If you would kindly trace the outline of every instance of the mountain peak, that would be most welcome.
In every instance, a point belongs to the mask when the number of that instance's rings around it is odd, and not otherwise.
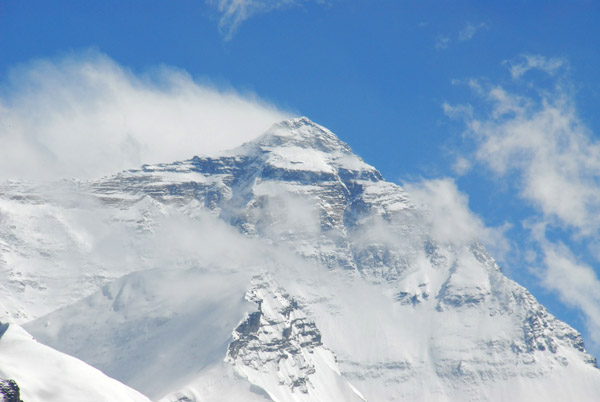
[[[272,126],[267,132],[256,139],[245,145],[257,147],[266,150],[272,147],[292,146],[302,148],[311,148],[318,151],[330,153],[337,153],[352,154],[351,148],[337,137],[333,132],[305,117],[299,117],[282,121]]]
[[[269,173],[273,169],[287,177],[289,172],[302,172],[310,174],[324,174],[329,179],[337,174],[340,170],[364,173],[367,180],[381,180],[381,174],[373,167],[364,162],[360,157],[353,153],[352,149],[329,130],[305,117],[299,117],[282,121],[274,125],[261,136],[234,149],[223,153],[217,157],[249,157],[260,165],[269,167],[265,170]],[[204,159],[200,157],[195,157],[199,161]]]

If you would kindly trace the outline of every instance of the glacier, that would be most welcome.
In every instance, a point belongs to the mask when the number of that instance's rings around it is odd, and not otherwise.
[[[581,334],[548,313],[527,290],[504,275],[495,260],[477,239],[435,237],[433,215],[399,185],[386,181],[378,170],[367,164],[332,132],[304,117],[283,121],[256,139],[232,150],[178,162],[149,165],[95,180],[65,180],[51,184],[13,181],[0,184],[0,269],[5,279],[0,285],[0,320],[17,329],[20,325],[38,341],[95,368],[154,401],[168,402],[241,400],[248,401],[596,401],[600,392],[600,374],[595,359],[586,352]],[[31,375],[15,376],[0,350],[0,378],[16,380],[27,400],[45,400],[26,391]],[[0,347],[10,341],[0,337]]]

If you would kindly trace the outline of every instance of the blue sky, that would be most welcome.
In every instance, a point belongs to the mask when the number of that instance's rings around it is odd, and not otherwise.
[[[248,126],[253,136],[274,119],[291,115],[305,115],[335,132],[389,180],[408,185],[418,192],[469,210],[488,246],[495,252],[507,274],[528,288],[551,312],[583,332],[589,350],[600,357],[600,218],[600,114],[600,3],[593,1],[473,1],[259,0],[33,1],[0,0],[0,116],[0,137],[5,173],[16,167],[17,157],[33,156],[78,163],[60,131],[67,127],[89,127],[86,112],[96,113],[90,142],[110,154],[121,142],[107,143],[108,131],[123,127],[103,125],[107,115],[127,120],[127,138],[133,149],[109,167],[126,167],[128,162],[191,156],[184,152],[199,153],[245,139],[227,134]],[[178,126],[180,134],[143,136],[144,123],[130,116],[147,114],[150,109],[164,114],[163,132]],[[225,126],[222,142],[200,138],[208,132],[193,128],[207,121],[205,129]],[[90,67],[100,79],[101,84],[90,83]],[[196,109],[181,111],[184,100]],[[29,134],[14,135],[15,126]],[[66,119],[80,126],[61,126]],[[140,99],[155,99],[150,106]],[[112,102],[121,106],[112,108],[104,104]]]

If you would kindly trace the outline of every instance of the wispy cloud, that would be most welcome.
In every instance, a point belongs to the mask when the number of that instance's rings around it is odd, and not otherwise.
[[[542,266],[540,273],[544,287],[556,292],[564,302],[581,310],[587,318],[588,331],[594,342],[599,343],[600,315],[600,282],[597,274],[591,266],[580,261],[576,254],[570,248],[583,250],[600,241],[600,143],[578,115],[573,94],[569,89],[563,67],[567,65],[566,60],[534,55],[527,55],[506,63],[516,86],[510,89],[500,86],[472,82],[470,86],[484,99],[484,114],[474,112],[475,107],[444,105],[445,112],[451,117],[463,119],[467,128],[467,137],[473,140],[475,147],[472,160],[494,173],[493,177],[514,183],[520,197],[536,211],[526,222],[532,247],[536,252],[530,252],[529,264]],[[521,78],[530,70],[536,70],[547,74],[556,84],[539,86],[534,82],[521,82]]]
[[[422,205],[430,214],[431,234],[436,241],[445,244],[454,244],[460,246],[469,245],[477,241],[484,243],[500,261],[509,250],[510,246],[505,236],[505,232],[510,226],[492,227],[487,226],[481,218],[470,210],[468,196],[459,190],[453,179],[449,178],[443,179],[422,180],[419,182],[405,183],[404,186],[416,203]]]
[[[595,345],[600,345],[600,281],[592,267],[579,261],[563,243],[553,243],[543,240],[543,262],[545,266],[545,270],[542,280],[545,287],[556,292],[565,304],[580,309],[587,318],[586,323],[591,340]]]
[[[462,157],[458,157],[452,167],[455,173],[460,176],[465,174],[469,172],[471,170],[472,166],[472,162],[466,158]]]
[[[450,37],[443,35],[442,35],[438,37],[436,41],[435,46],[438,49],[445,49],[450,45],[451,41]]]
[[[240,25],[245,21],[256,15],[269,12],[280,8],[299,5],[310,0],[206,0],[207,4],[215,8],[219,14],[219,27],[226,40],[230,40],[235,34]],[[324,2],[323,0],[317,2]]]
[[[468,122],[471,133],[477,141],[477,150],[475,154],[477,160],[499,175],[517,174],[520,185],[520,195],[539,209],[545,217],[563,225],[578,229],[584,236],[596,232],[600,227],[600,153],[600,143],[594,139],[589,130],[579,119],[570,95],[559,90],[542,96],[540,102],[511,93],[500,87],[489,88],[487,98],[493,106],[491,115],[485,119],[474,119]]]
[[[458,33],[458,40],[460,41],[464,41],[472,39],[479,30],[488,28],[487,27],[486,23],[481,23],[476,25],[469,23]]]
[[[475,24],[467,23],[467,25],[454,36],[445,34],[437,36],[435,46],[438,49],[446,49],[455,42],[453,41],[462,42],[467,41],[472,39],[480,30],[484,29],[488,29],[488,25],[482,22],[483,23]]]
[[[541,70],[551,75],[553,75],[568,64],[566,60],[562,58],[550,58],[540,55],[524,55],[519,58],[514,60],[504,62],[510,66],[510,73],[514,79],[518,79],[530,70]]]
[[[229,89],[221,89],[196,81],[184,71],[162,66],[143,74],[135,74],[100,53],[90,52],[53,60],[39,60],[12,70],[7,80],[1,84],[0,95],[0,179],[21,178],[94,177],[136,167],[142,163],[169,162],[236,146],[259,135],[271,125],[290,115],[250,94],[241,94]]]

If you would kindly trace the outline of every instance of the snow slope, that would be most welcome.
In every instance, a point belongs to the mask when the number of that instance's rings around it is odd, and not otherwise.
[[[417,206],[400,186],[385,181],[376,169],[366,164],[330,131],[303,117],[282,122],[257,139],[221,155],[147,166],[96,181],[69,183],[70,193],[81,193],[69,203],[46,196],[47,192],[17,183],[0,192],[3,209],[2,243],[8,257],[39,262],[40,249],[51,256],[43,264],[56,264],[63,286],[52,281],[51,269],[27,271],[7,258],[2,267],[13,279],[19,271],[29,282],[8,282],[4,305],[17,306],[32,320],[24,326],[44,343],[84,360],[121,381],[161,401],[271,400],[276,401],[563,401],[596,401],[600,391],[600,373],[592,356],[586,353],[581,335],[549,314],[528,291],[506,277],[481,243],[436,237],[434,215]],[[11,222],[37,222],[47,213],[28,206],[34,196],[45,211],[68,218],[50,220],[45,235],[58,231],[60,221],[68,240],[33,240],[38,229],[25,230]],[[99,271],[103,274],[94,281],[86,280]]]
[[[150,400],[138,392],[108,377],[98,370],[75,358],[56,351],[35,341],[26,331],[16,325],[0,324],[0,378],[14,380],[19,385],[22,400],[29,402],[51,402],[55,401],[66,402],[70,401],[77,402],[85,401],[96,402],[149,402]]]
[[[0,183],[0,274],[3,279],[0,285],[0,320],[21,324],[89,295],[106,283],[128,273],[147,268],[147,264],[139,259],[144,251],[138,248],[150,232],[148,222],[163,214],[161,207],[149,198],[134,198],[122,200],[120,204],[102,202],[95,196],[88,193],[86,185],[79,182],[62,182],[51,185],[36,185],[18,182]],[[123,208],[124,203],[131,203],[135,208]]]
[[[194,374],[223,360],[223,354],[230,339],[231,331],[250,307],[242,297],[244,290],[244,275],[224,273],[218,276],[199,270],[151,270],[131,274],[104,287],[100,291],[69,308],[59,310],[43,321],[45,336],[43,340],[49,344],[61,342],[63,351],[78,357],[153,398],[158,398],[168,391],[182,387],[195,378]],[[221,286],[220,281],[227,281],[228,287]],[[55,341],[48,342],[49,336]]]
[[[262,339],[256,344],[248,344],[234,328],[241,329],[249,317],[258,317],[255,307],[244,298],[250,279],[244,271],[217,272],[205,269],[167,270],[154,269],[128,275],[106,286],[99,292],[71,306],[59,310],[27,326],[43,336],[43,340],[50,344],[61,343],[61,349],[90,363],[112,376],[156,399],[188,385],[192,387],[184,395],[197,395],[204,385],[204,376],[220,375],[220,391],[214,400],[220,400],[223,391],[232,387],[240,387],[246,393],[261,389],[265,395],[274,395],[273,401],[298,401],[331,399],[332,395],[358,395],[342,377],[332,353],[308,336],[311,325],[299,308],[290,309],[291,301],[281,294],[273,280],[255,285],[251,300],[260,304],[260,319],[268,329],[261,328]],[[273,360],[265,350],[257,352],[263,342],[270,343]],[[226,368],[225,355],[234,367],[234,372]],[[295,398],[284,397],[298,387]],[[282,353],[287,353],[288,357],[281,359]],[[253,337],[257,330],[246,335]],[[357,397],[344,400],[363,400]],[[201,394],[200,400],[206,400],[206,396]],[[240,381],[242,377],[251,381]]]

